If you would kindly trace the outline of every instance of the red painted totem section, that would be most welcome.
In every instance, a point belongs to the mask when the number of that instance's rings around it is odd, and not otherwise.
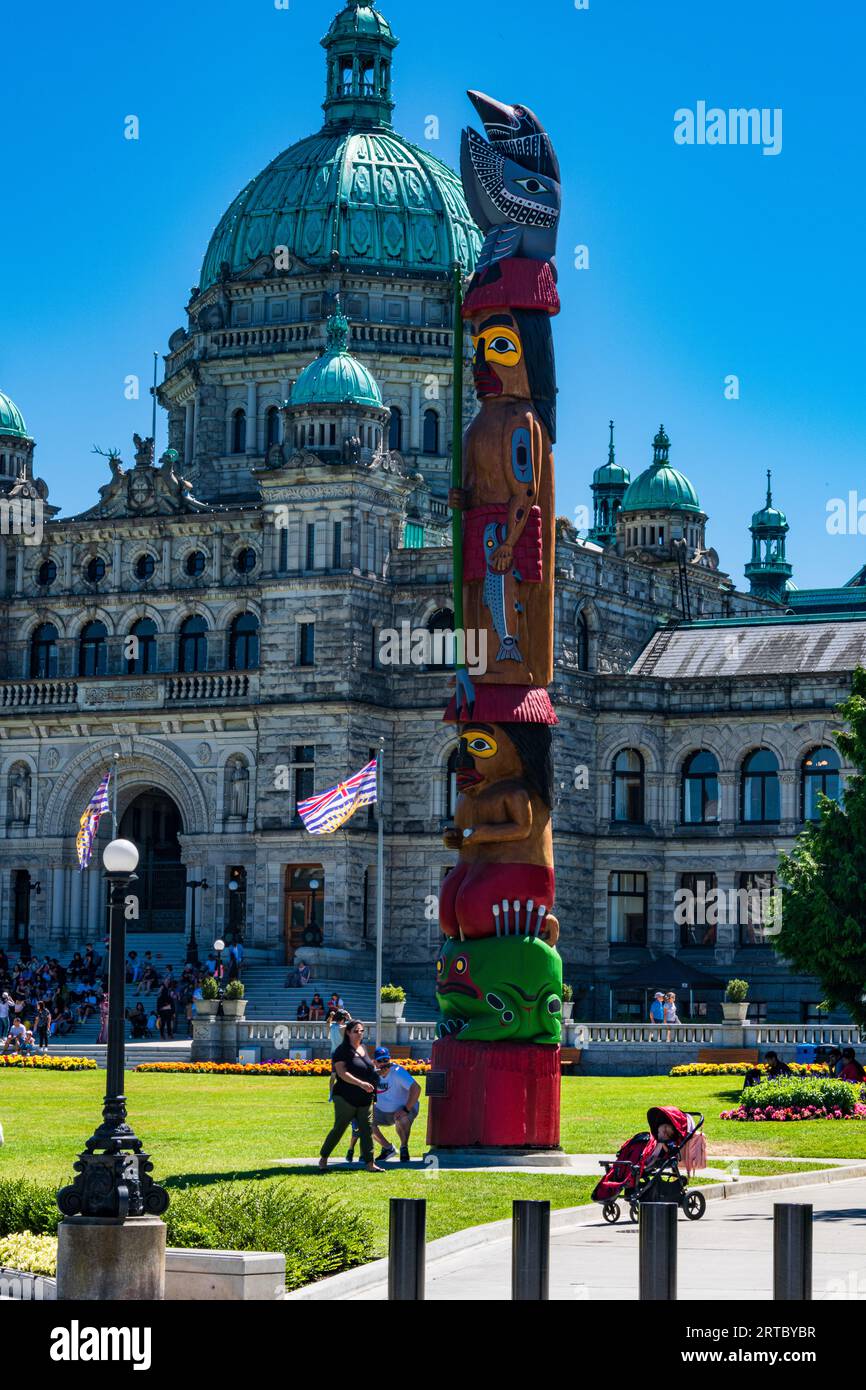
[[[560,1107],[560,1048],[518,1043],[462,1043],[457,1039],[442,1039],[433,1044],[427,1143],[439,1147],[504,1147],[549,1149],[559,1145]]]

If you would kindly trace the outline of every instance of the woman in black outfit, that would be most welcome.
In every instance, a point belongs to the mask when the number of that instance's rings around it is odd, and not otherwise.
[[[164,983],[157,998],[157,1016],[160,1035],[161,1039],[172,1040],[175,1009],[174,1000],[171,991]]]
[[[333,1098],[335,1113],[334,1125],[323,1143],[319,1165],[320,1169],[326,1170],[329,1156],[353,1120],[357,1126],[360,1140],[362,1160],[369,1172],[383,1172],[374,1162],[374,1150],[371,1123],[371,1111],[376,1092],[378,1074],[363,1045],[364,1025],[356,1020],[349,1020],[346,1026],[344,1039],[332,1054],[332,1062],[335,1075]]]

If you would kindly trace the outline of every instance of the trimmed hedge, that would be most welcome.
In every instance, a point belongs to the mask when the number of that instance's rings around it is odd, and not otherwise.
[[[97,1069],[97,1062],[91,1058],[65,1056],[8,1054],[0,1055],[0,1068],[73,1072]]]
[[[306,1060],[295,1059],[291,1060],[251,1064],[203,1062],[162,1062],[142,1063],[133,1068],[136,1073],[234,1075],[254,1077],[329,1077],[332,1070],[331,1059],[318,1059]],[[414,1076],[426,1075],[431,1069],[431,1062],[406,1058],[395,1058],[395,1062]]]
[[[282,1252],[286,1258],[286,1283],[289,1290],[371,1260],[375,1254],[372,1223],[341,1201],[294,1188],[288,1180],[276,1182],[222,1182],[207,1186],[173,1188],[166,1219],[168,1246],[183,1248]],[[50,1185],[25,1179],[0,1179],[0,1238],[14,1235],[55,1236],[61,1218],[56,1206],[56,1189]]]
[[[723,1076],[745,1076],[748,1072],[756,1070],[764,1073],[767,1069],[766,1064],[759,1064],[744,1062],[730,1062],[726,1063],[691,1063],[674,1066],[668,1074],[672,1076],[698,1076],[702,1077]],[[829,1077],[829,1067],[822,1063],[802,1064],[790,1063],[790,1070],[796,1076]]]
[[[801,1108],[815,1106],[832,1111],[839,1110],[844,1114],[853,1114],[859,1097],[860,1087],[835,1078],[791,1077],[783,1080],[763,1082],[744,1090],[740,1104],[748,1110],[792,1107]]]

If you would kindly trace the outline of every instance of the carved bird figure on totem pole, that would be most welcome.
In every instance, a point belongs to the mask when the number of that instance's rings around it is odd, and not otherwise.
[[[470,212],[486,237],[475,270],[481,276],[493,263],[516,257],[548,262],[555,276],[555,252],[561,205],[560,165],[549,137],[536,116],[523,105],[508,106],[476,91],[468,91],[484,125],[489,140],[470,127],[464,131],[461,150],[461,175]]]

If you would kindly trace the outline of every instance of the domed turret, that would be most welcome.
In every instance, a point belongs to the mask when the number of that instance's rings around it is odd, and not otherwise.
[[[352,2],[337,16],[323,42],[328,57],[324,129],[283,151],[237,196],[214,230],[200,273],[201,292],[227,274],[234,275],[279,246],[306,265],[359,269],[447,273],[455,261],[471,272],[482,240],[469,212],[458,176],[436,157],[406,140],[392,129],[392,53],[398,42],[385,19],[370,5]]]
[[[753,514],[750,530],[753,538],[752,558],[745,568],[745,573],[750,583],[750,592],[756,596],[781,604],[786,600],[788,585],[793,572],[792,565],[786,560],[786,539],[789,528],[785,514],[773,505],[770,469],[767,473],[767,496],[765,506]]]
[[[595,470],[591,487],[594,504],[594,523],[589,532],[589,538],[599,544],[610,545],[616,540],[617,522],[623,499],[630,482],[630,471],[616,462],[614,443],[614,421],[610,420],[609,461]]]
[[[285,424],[285,447],[275,446],[270,464],[280,466],[289,453],[312,453],[326,461],[336,461],[369,463],[386,450],[385,435],[390,416],[377,382],[366,366],[348,351],[349,325],[338,301],[336,308],[326,324],[326,347],[319,357],[302,370],[283,409]]]
[[[367,368],[348,351],[349,324],[338,305],[336,312],[328,319],[326,327],[326,348],[318,358],[301,372],[293,388],[291,402],[294,407],[309,404],[344,404],[349,403],[381,409],[383,404],[379,386]]]
[[[702,511],[696,490],[688,479],[669,463],[670,440],[662,424],[653,441],[653,463],[631,483],[622,500],[617,539],[621,551],[639,550],[665,560],[673,558],[675,545],[680,547],[684,542],[691,558],[704,553],[706,516]]]
[[[22,414],[12,399],[0,390],[0,490],[5,492],[23,472],[28,477],[34,448],[34,441],[28,434]]]

